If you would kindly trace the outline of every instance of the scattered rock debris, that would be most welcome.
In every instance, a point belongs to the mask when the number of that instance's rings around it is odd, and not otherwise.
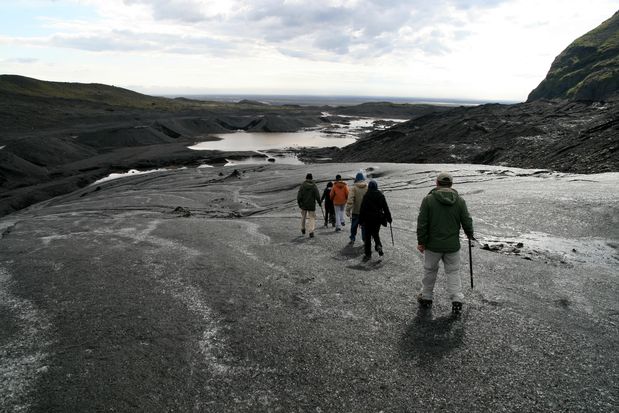
[[[181,217],[190,217],[191,215],[191,211],[187,208],[181,206],[177,206],[172,212],[179,215]]]

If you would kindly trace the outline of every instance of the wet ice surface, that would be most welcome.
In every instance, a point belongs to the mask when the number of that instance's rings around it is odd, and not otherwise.
[[[610,268],[619,264],[617,241],[619,237],[619,196],[614,186],[619,180],[619,174],[613,173],[590,175],[573,175],[541,170],[522,170],[513,168],[502,170],[477,170],[481,175],[467,177],[463,176],[464,180],[472,180],[465,187],[476,181],[482,183],[487,176],[495,178],[484,184],[486,188],[468,191],[464,189],[461,194],[479,211],[476,216],[480,246],[491,251],[522,256],[528,259],[539,259],[562,263],[577,263],[603,265]]]
[[[138,405],[149,411],[343,411],[408,411],[414,404],[431,411],[614,411],[619,313],[616,248],[619,243],[619,173],[580,175],[477,165],[356,164],[218,166],[149,173],[101,183],[45,202],[0,219],[0,321],[0,355],[2,383],[15,390],[0,400],[0,411],[32,406],[34,410],[95,411],[132,411]],[[418,312],[414,298],[423,269],[421,254],[416,253],[416,215],[439,170],[450,171],[471,212],[479,242],[473,250],[475,290],[466,287],[463,317],[452,319],[441,269],[432,312]],[[347,245],[349,224],[341,234],[319,225],[314,239],[300,234],[296,193],[307,172],[312,172],[320,190],[338,173],[349,181],[361,169],[376,181],[388,200],[393,216],[394,246],[388,228],[380,230],[386,255],[363,264],[361,243]],[[461,250],[463,284],[468,285],[468,250]]]
[[[270,151],[255,150],[255,152],[264,156],[260,157],[252,157],[254,156],[236,159],[227,159],[227,163],[223,166],[228,166],[247,165],[265,163],[274,163],[290,165],[301,165],[304,163],[298,159],[295,153],[284,150]]]
[[[177,169],[181,170],[187,168],[182,167],[180,168],[160,168],[148,170],[142,170],[132,169],[126,172],[122,173],[112,173],[107,176],[96,181],[90,185],[95,185],[112,180],[131,176],[147,174],[158,172],[168,171]],[[208,167],[208,165],[201,165],[197,167]]]
[[[619,265],[619,244],[612,240],[590,237],[569,239],[557,237],[552,235],[533,231],[513,237],[504,237],[500,238],[486,237],[479,239],[481,248],[501,253],[511,254],[529,259],[535,258],[560,262],[564,264],[573,263],[603,265],[612,268]]]

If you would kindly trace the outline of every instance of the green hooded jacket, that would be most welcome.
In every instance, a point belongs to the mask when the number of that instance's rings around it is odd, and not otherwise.
[[[316,202],[320,203],[320,194],[318,189],[315,183],[311,180],[305,180],[301,185],[298,192],[297,199],[298,205],[301,209],[311,211],[315,211],[316,207]]]
[[[473,224],[465,202],[454,189],[443,187],[436,187],[423,200],[420,209],[417,222],[417,234],[418,244],[423,245],[429,250],[435,252],[457,252],[460,248],[459,234],[461,226],[468,237],[473,237]]]

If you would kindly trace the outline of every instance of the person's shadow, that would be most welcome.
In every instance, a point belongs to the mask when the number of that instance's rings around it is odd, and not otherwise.
[[[464,314],[458,316],[448,315],[433,318],[432,309],[425,309],[419,308],[415,318],[406,328],[400,340],[400,354],[402,358],[417,360],[419,364],[424,365],[431,364],[445,356],[445,355],[463,345],[464,341],[464,321],[462,318]]]

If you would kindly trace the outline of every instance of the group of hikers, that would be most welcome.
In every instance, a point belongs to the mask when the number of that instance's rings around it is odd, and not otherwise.
[[[464,200],[453,187],[453,175],[443,171],[436,178],[436,185],[422,201],[417,219],[417,248],[424,256],[424,271],[421,282],[422,288],[416,299],[422,308],[431,308],[434,288],[440,261],[443,261],[448,293],[452,302],[452,313],[460,314],[464,297],[459,273],[460,263],[460,241],[459,236],[461,227],[469,239],[474,239],[472,220]],[[297,202],[301,212],[301,233],[313,238],[316,224],[316,203],[320,206],[324,205],[324,227],[332,226],[339,233],[345,225],[345,216],[350,219],[349,245],[353,246],[360,226],[364,246],[363,263],[371,260],[373,238],[375,251],[381,256],[385,255],[379,234],[381,226],[386,226],[393,221],[385,196],[378,189],[378,184],[374,179],[367,182],[363,173],[358,171],[351,188],[338,173],[335,178],[335,182],[329,182],[321,195],[311,173],[308,173],[297,194]]]

